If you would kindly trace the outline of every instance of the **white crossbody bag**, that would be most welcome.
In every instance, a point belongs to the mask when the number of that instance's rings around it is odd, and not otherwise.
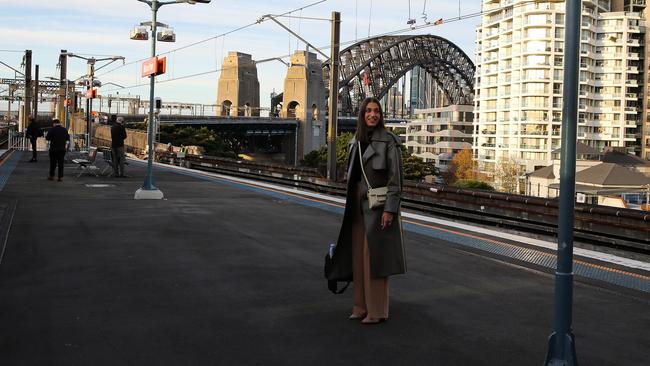
[[[386,201],[388,187],[384,187],[372,188],[365,173],[363,165],[362,155],[360,142],[358,142],[358,153],[361,167],[364,178],[368,187],[367,195],[370,209],[373,209],[383,207]]]

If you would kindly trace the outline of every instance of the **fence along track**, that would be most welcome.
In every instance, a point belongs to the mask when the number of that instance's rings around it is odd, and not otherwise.
[[[531,233],[555,236],[557,232],[558,201],[542,198],[444,186],[406,181],[404,186],[403,207],[414,210],[461,221],[467,221],[485,225],[503,227]],[[650,212],[580,204],[576,204],[574,237],[580,241],[603,246],[613,247],[646,254],[650,254]],[[346,184],[339,182],[333,183],[321,177],[315,169],[297,168],[271,164],[257,163],[221,158],[194,156],[188,156],[180,162],[185,167],[299,188],[339,196],[345,196]],[[161,161],[169,163],[174,154],[163,153],[158,155]],[[177,158],[174,165],[180,165]]]

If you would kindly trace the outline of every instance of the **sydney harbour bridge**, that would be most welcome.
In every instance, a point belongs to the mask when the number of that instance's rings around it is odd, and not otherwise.
[[[356,43],[340,51],[339,88],[340,114],[344,116],[356,115],[359,103],[366,97],[371,96],[381,99],[388,93],[389,89],[411,70],[418,66],[427,71],[439,85],[450,104],[473,104],[475,67],[472,61],[458,46],[446,39],[435,35],[409,35],[407,36],[379,36]],[[323,96],[328,95],[331,62],[327,60],[322,64],[324,91]],[[280,94],[272,99],[272,106],[281,103],[284,94]]]

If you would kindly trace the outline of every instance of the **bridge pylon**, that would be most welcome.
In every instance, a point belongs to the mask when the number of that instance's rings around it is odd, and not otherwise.
[[[296,51],[291,57],[287,75],[285,79],[281,117],[286,118],[294,118],[300,122],[300,128],[298,138],[298,158],[302,157],[307,153],[324,145],[326,141],[325,121],[325,99],[323,87],[323,76],[322,63],[317,59],[316,54],[306,51]]]
[[[217,104],[219,108],[217,112],[217,116],[259,116],[259,83],[257,75],[257,68],[250,54],[230,51],[224,59],[222,69],[218,83],[217,98]]]

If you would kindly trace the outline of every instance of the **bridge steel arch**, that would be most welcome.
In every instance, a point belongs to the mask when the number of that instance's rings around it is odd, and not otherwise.
[[[379,36],[362,41],[340,51],[339,98],[341,103],[340,114],[355,115],[358,111],[359,104],[367,96],[382,98],[399,79],[416,66],[420,66],[429,72],[442,88],[443,92],[452,104],[473,104],[475,66],[469,57],[456,45],[444,38],[433,35],[409,35],[405,36]],[[330,59],[323,63],[324,87],[329,91]]]

